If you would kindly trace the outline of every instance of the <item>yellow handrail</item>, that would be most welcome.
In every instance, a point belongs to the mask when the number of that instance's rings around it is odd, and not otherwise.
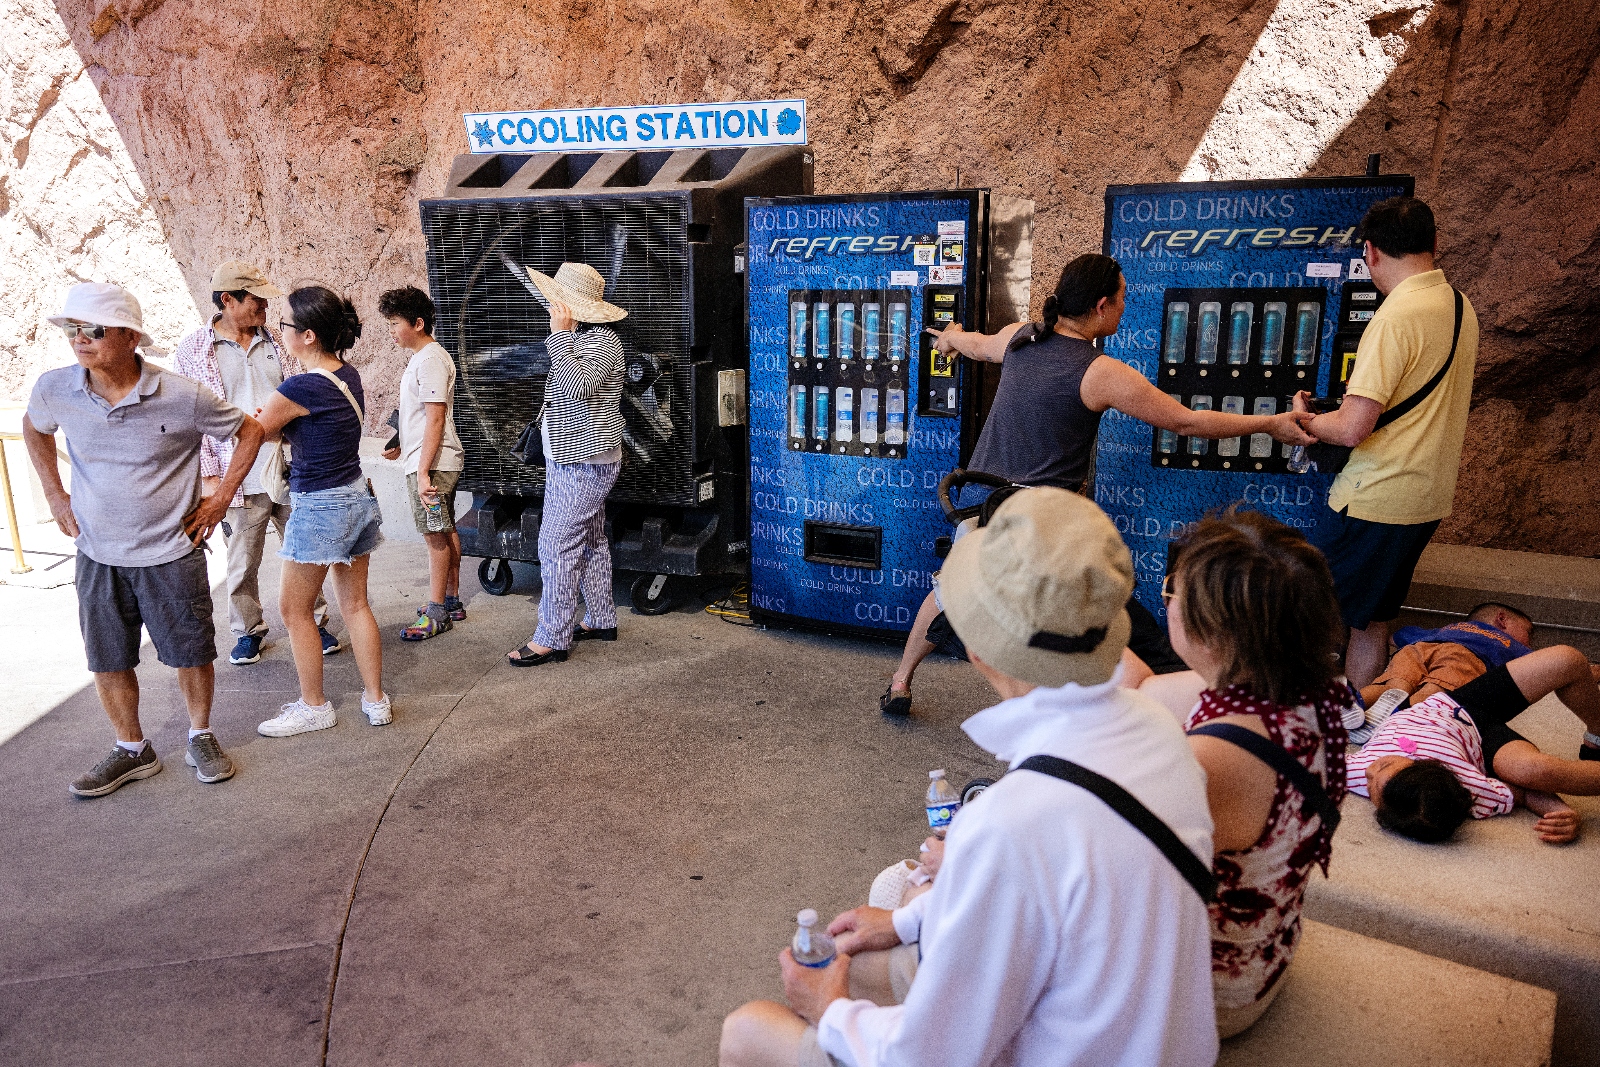
[[[24,441],[21,434],[0,432],[0,489],[4,492],[7,525],[10,533],[15,560],[10,573],[20,574],[29,573],[32,569],[25,559],[9,473],[3,442],[7,440]]]

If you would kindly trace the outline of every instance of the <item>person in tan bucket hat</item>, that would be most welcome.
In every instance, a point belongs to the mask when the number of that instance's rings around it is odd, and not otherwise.
[[[267,325],[268,301],[286,296],[255,265],[232,259],[217,266],[211,279],[212,301],[217,310],[208,323],[185,337],[176,348],[174,369],[255,416],[284,379],[304,370],[274,329]],[[263,449],[230,503],[223,528],[227,549],[230,628],[235,642],[228,658],[234,666],[258,663],[267,631],[257,579],[269,523],[276,526],[281,541],[291,508],[286,504],[273,504],[260,479],[271,449]],[[234,451],[235,441],[206,438],[202,442],[201,467],[203,492],[213,493]],[[325,628],[328,616],[325,596],[317,595],[315,614],[326,655],[339,651],[340,642]]]
[[[893,911],[869,907],[848,911],[829,924],[840,955],[825,968],[804,967],[781,955],[788,1006],[759,1001],[740,1007],[723,1023],[722,1067],[1009,1063],[1021,1067],[1211,1065],[1219,1052],[1211,980],[1211,933],[1206,904],[1213,831],[1203,775],[1174,716],[1146,696],[1117,685],[1119,659],[1131,626],[1124,606],[1133,583],[1132,559],[1110,519],[1091,501],[1060,488],[1022,489],[997,509],[991,521],[956,543],[935,582],[940,601],[976,668],[1004,700],[964,722],[963,731],[1013,770],[957,813],[949,826],[942,865],[931,890]],[[883,955],[916,942],[920,957],[908,986],[882,990]]]

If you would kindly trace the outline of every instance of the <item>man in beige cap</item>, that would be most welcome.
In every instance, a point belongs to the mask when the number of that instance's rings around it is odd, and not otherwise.
[[[796,1067],[1007,1064],[1016,1067],[1209,1067],[1217,1057],[1208,912],[1212,834],[1204,778],[1175,719],[1162,706],[1116,684],[1117,666],[1132,626],[1124,606],[1133,585],[1132,559],[1110,520],[1089,500],[1061,488],[1023,489],[997,509],[991,522],[956,543],[935,582],[941,604],[979,672],[1004,700],[965,722],[967,735],[1013,770],[955,816],[948,830],[944,859],[932,890],[897,910],[858,908],[833,920],[839,956],[825,968],[799,966],[785,950],[781,965],[789,1006],[757,1001],[736,1010],[723,1024],[722,1067]],[[887,1006],[851,996],[851,955],[917,943],[913,980],[876,993]]]
[[[220,264],[212,276],[212,300],[217,310],[208,324],[186,336],[175,349],[175,370],[202,384],[248,413],[255,416],[285,378],[303,371],[267,322],[268,299],[286,296],[250,263],[234,260]],[[276,526],[281,541],[291,508],[286,504],[274,504],[260,481],[269,453],[263,449],[231,501],[223,528],[227,546],[230,625],[235,643],[229,658],[235,666],[259,662],[262,642],[268,631],[261,607],[258,576],[269,522]],[[207,495],[216,491],[221,472],[226,469],[236,444],[233,440],[204,439],[201,452],[202,482]],[[340,650],[339,641],[326,630],[326,599],[319,592],[315,610],[325,656]]]

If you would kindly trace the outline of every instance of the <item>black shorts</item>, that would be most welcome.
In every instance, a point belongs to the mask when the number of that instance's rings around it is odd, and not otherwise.
[[[148,630],[161,663],[177,668],[201,667],[217,659],[212,603],[204,554],[198,549],[173,562],[147,567],[120,567],[102,564],[79,552],[76,559],[75,578],[81,629],[90,672],[107,673],[134,669],[138,665],[141,626]]]
[[[1507,667],[1499,666],[1446,695],[1470,715],[1482,739],[1485,772],[1494,775],[1494,755],[1508,742],[1528,740],[1506,724],[1529,707],[1529,702],[1516,685]]]
[[[1151,613],[1131,597],[1126,606],[1132,625],[1128,647],[1157,675],[1169,674],[1189,669],[1177,655],[1164,631]],[[946,654],[963,659],[967,658],[964,645],[949,623],[945,613],[941,611],[930,623],[927,632],[927,641]]]
[[[1328,509],[1322,513],[1309,541],[1324,554],[1332,573],[1343,620],[1351,629],[1364,629],[1372,623],[1396,620],[1409,588],[1416,565],[1440,521],[1403,525],[1365,521]]]

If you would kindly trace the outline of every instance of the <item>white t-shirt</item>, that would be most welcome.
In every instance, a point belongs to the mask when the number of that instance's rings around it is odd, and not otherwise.
[[[435,341],[413,354],[402,376],[399,407],[399,430],[401,454],[406,475],[417,473],[426,425],[426,404],[443,402],[446,414],[439,451],[432,470],[459,471],[464,468],[463,448],[454,426],[453,399],[456,371],[448,352]]]

